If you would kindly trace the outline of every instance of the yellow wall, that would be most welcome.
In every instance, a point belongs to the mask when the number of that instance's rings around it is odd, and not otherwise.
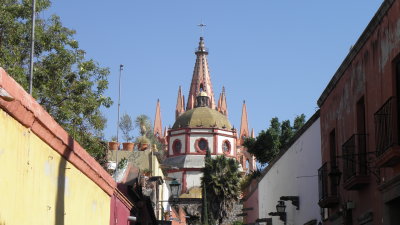
[[[26,225],[70,225],[88,224],[105,225],[110,223],[110,197],[98,186],[75,167],[69,163],[59,154],[26,128],[21,125],[0,108],[0,225]]]
[[[164,175],[161,168],[160,169],[160,164],[157,158],[153,153],[151,156],[151,158],[152,164],[151,162],[152,168],[151,167],[152,172],[152,176],[159,176],[163,178],[164,178]],[[163,198],[165,190],[164,189],[164,185],[160,185],[158,186],[159,190],[159,193],[158,198],[161,202],[161,200],[167,200]],[[161,207],[157,214],[157,212],[155,211],[157,219],[161,219],[162,217],[162,212]],[[162,206],[158,206],[160,207]]]

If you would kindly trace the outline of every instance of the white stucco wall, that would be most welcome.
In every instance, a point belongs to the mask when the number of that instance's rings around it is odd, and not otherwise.
[[[307,222],[314,219],[320,222],[320,210],[318,206],[318,169],[321,165],[320,120],[318,118],[297,140],[277,162],[272,166],[259,183],[258,189],[259,195],[259,218],[270,218],[268,212],[276,212],[276,206],[280,196],[300,196],[300,210],[296,210],[290,201],[286,201],[287,225],[302,225]],[[272,216],[274,225],[283,225],[284,223],[276,216]]]
[[[187,171],[186,174],[186,182],[187,188],[188,190],[193,187],[200,187],[201,185],[201,178],[203,175],[203,173],[199,171]]]
[[[162,185],[163,192],[162,193],[162,199],[160,200],[164,200],[164,201],[169,199],[170,194],[169,185],[168,186],[166,182],[165,181]],[[169,211],[168,204],[169,206],[168,202],[162,202],[162,205],[164,209],[168,209]]]
[[[193,133],[197,133],[195,132],[200,133],[212,133],[213,130],[211,129],[193,129],[189,130]]]
[[[233,135],[233,132],[229,131],[219,130],[215,131],[220,134],[231,135]]]

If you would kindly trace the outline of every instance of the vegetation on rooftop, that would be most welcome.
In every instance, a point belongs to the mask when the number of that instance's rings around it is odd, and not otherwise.
[[[259,162],[263,164],[271,162],[274,159],[281,149],[287,148],[291,139],[300,129],[305,123],[305,114],[300,115],[295,117],[293,126],[291,126],[290,120],[285,120],[279,123],[279,118],[275,117],[271,119],[269,128],[266,131],[262,130],[256,138],[246,138],[244,142],[244,146],[247,147],[249,153],[253,154]]]

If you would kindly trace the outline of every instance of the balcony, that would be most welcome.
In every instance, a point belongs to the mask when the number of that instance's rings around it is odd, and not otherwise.
[[[337,184],[334,183],[331,175],[336,165],[327,162],[323,164],[323,166],[318,170],[319,192],[319,201],[318,203],[321,208],[330,208],[338,204],[339,202]]]
[[[364,134],[354,134],[344,143],[342,147],[343,161],[343,172],[344,188],[347,190],[355,190],[360,189],[364,186],[368,184],[370,180],[369,177],[368,170],[366,137],[368,137]]]
[[[375,124],[376,144],[377,157],[376,166],[379,167],[392,167],[400,162],[400,155],[399,136],[398,127],[399,129],[398,118],[398,103],[396,97],[390,97],[374,115]]]

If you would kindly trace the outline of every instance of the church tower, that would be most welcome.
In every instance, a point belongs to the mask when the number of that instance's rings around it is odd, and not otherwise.
[[[209,108],[215,109],[215,105],[214,94],[212,86],[210,74],[208,64],[208,58],[207,60],[208,51],[205,47],[204,38],[200,37],[199,45],[196,52],[195,51],[196,56],[196,60],[193,73],[188,99],[186,110],[190,110],[194,108],[196,98],[200,91],[204,91],[208,95],[210,99],[210,103]]]
[[[195,53],[196,59],[187,102],[186,108],[184,107],[185,102],[181,87],[179,87],[175,111],[175,122],[171,128],[170,127],[164,135],[167,144],[166,157],[163,163],[167,168],[171,168],[167,172],[169,178],[174,178],[181,183],[181,193],[191,197],[191,193],[198,193],[194,190],[201,188],[202,167],[204,169],[204,159],[207,149],[212,156],[221,155],[239,160],[243,169],[250,169],[250,165],[244,165],[252,158],[241,145],[242,135],[249,136],[249,132],[247,118],[247,112],[244,104],[242,115],[241,135],[237,135],[237,130],[233,127],[228,119],[228,111],[225,88],[223,87],[217,103],[215,101],[213,88],[207,60],[208,51],[205,47],[204,38],[200,36],[200,41]],[[161,122],[157,122],[157,128],[157,132],[160,132],[161,126]],[[160,114],[156,113],[156,118],[161,118]],[[159,113],[159,102],[156,109]]]

